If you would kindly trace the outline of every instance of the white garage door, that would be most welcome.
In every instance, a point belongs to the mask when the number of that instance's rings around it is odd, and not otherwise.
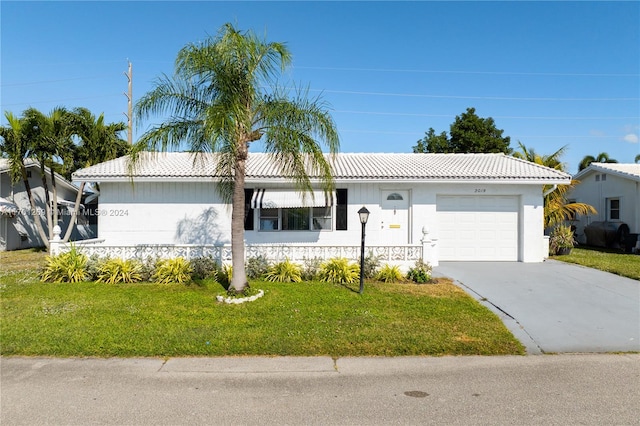
[[[519,208],[518,197],[514,196],[437,196],[437,208],[440,260],[459,261],[518,261],[518,212]]]

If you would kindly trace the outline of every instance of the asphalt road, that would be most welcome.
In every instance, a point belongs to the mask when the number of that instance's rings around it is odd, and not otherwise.
[[[329,358],[237,358],[95,359],[0,358],[1,425],[187,425],[204,424],[227,425],[429,425],[575,425],[640,425],[640,354],[565,355],[489,357]]]

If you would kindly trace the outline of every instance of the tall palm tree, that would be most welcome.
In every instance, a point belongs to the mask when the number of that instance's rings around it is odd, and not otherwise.
[[[97,117],[86,108],[78,107],[73,110],[70,117],[71,126],[78,143],[72,146],[73,156],[65,165],[64,174],[68,179],[73,171],[122,156],[128,153],[130,148],[127,141],[120,137],[120,133],[128,128],[123,122],[105,124],[104,113]],[[68,241],[74,228],[86,182],[82,182],[80,185],[69,225],[63,238],[64,243]]]
[[[576,180],[572,180],[570,185],[561,185],[554,189],[551,185],[543,185],[544,201],[544,225],[545,229],[561,223],[578,214],[585,215],[598,213],[593,206],[583,203],[569,203],[567,199],[567,193],[580,182]],[[566,171],[566,166],[562,163],[561,158],[567,147],[563,146],[555,152],[549,155],[538,155],[533,149],[529,149],[522,143],[518,141],[520,151],[514,153],[512,156],[561,171]]]
[[[3,156],[9,159],[10,174],[12,182],[15,183],[22,180],[30,203],[30,213],[39,235],[46,247],[49,248],[48,237],[41,221],[41,216],[37,214],[37,208],[28,177],[25,163],[33,154],[23,130],[25,127],[25,120],[16,116],[10,112],[6,110],[5,115],[8,125],[0,127],[0,136],[2,140],[1,148]]]
[[[609,155],[605,152],[601,152],[596,157],[589,155],[585,156],[581,161],[579,165],[579,171],[581,171],[588,167],[592,162],[607,163],[618,163],[618,161],[609,157]]]
[[[56,107],[49,114],[45,114],[34,108],[29,108],[23,112],[24,125],[23,132],[28,142],[33,156],[40,164],[42,183],[45,196],[45,211],[49,232],[48,239],[53,239],[53,227],[58,224],[57,190],[55,172],[62,170],[62,164],[72,161],[71,148],[73,144],[72,138],[73,132],[70,120],[71,114],[65,107]],[[47,167],[49,172],[51,187],[51,197],[47,178]]]
[[[636,162],[634,163],[639,163],[640,161],[640,154],[636,155],[634,161]]]
[[[96,117],[88,108],[79,107],[72,110],[72,125],[74,133],[77,137],[77,143],[74,147],[74,161],[66,171],[65,176],[69,178],[72,172],[80,168],[84,168],[102,162],[117,158],[126,154],[130,148],[127,141],[120,134],[128,128],[124,122],[110,123],[106,123],[103,113]]]
[[[267,152],[272,153],[285,176],[290,176],[300,191],[311,190],[311,180],[307,172],[320,176],[326,190],[333,187],[331,168],[323,154],[321,144],[326,146],[333,155],[339,148],[339,138],[334,122],[320,98],[309,99],[306,92],[300,90],[292,97],[275,86],[276,78],[291,62],[290,52],[284,44],[260,39],[253,31],[241,32],[230,24],[224,24],[216,36],[197,44],[189,44],[179,51],[175,64],[175,74],[172,79],[165,75],[156,81],[154,88],[140,99],[136,106],[138,122],[158,113],[170,115],[165,122],[152,128],[141,137],[132,154],[132,164],[139,160],[139,152],[143,150],[165,150],[186,143],[197,159],[203,153],[216,153],[216,176],[223,176],[219,189],[222,196],[232,204],[231,235],[233,274],[229,290],[240,292],[248,286],[244,263],[244,217],[245,213],[244,192],[247,159],[250,144],[261,139]]]

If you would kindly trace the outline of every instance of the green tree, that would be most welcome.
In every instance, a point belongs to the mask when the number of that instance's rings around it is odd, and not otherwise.
[[[97,117],[86,108],[80,107],[73,109],[72,124],[76,139],[76,143],[74,147],[73,161],[65,171],[65,177],[70,178],[72,172],[78,169],[88,167],[95,164],[117,158],[127,154],[130,148],[129,143],[120,135],[128,128],[124,122],[106,123],[104,118],[104,114],[101,114]]]
[[[640,161],[640,154],[636,155],[634,161],[636,162],[634,163],[639,163]]]
[[[299,190],[306,191],[311,190],[311,182],[308,172],[320,176],[327,190],[333,187],[331,168],[322,151],[321,144],[326,145],[332,154],[339,149],[339,139],[334,122],[320,98],[309,99],[306,92],[298,90],[292,98],[275,85],[275,79],[291,62],[290,52],[284,44],[262,40],[253,31],[241,32],[229,24],[225,24],[215,36],[197,44],[190,44],[181,49],[177,56],[173,78],[162,76],[151,91],[142,97],[136,105],[135,114],[140,121],[156,114],[169,114],[165,122],[152,128],[141,137],[132,155],[133,164],[140,159],[139,152],[145,150],[166,150],[186,142],[194,156],[210,152],[217,153],[216,175],[223,177],[219,189],[222,196],[232,204],[231,242],[233,274],[229,289],[238,293],[248,286],[244,263],[244,217],[245,213],[244,190],[247,158],[250,144],[261,139],[267,152],[272,153],[284,175],[291,178]]]
[[[10,112],[4,112],[8,125],[0,128],[2,156],[9,159],[12,182],[23,181],[31,207],[31,213],[39,235],[45,246],[49,248],[49,241],[53,236],[53,226],[58,223],[57,193],[55,173],[59,173],[69,178],[76,169],[124,155],[127,151],[127,144],[116,135],[125,128],[124,123],[105,124],[102,114],[97,120],[86,108],[80,108],[70,111],[62,107],[57,107],[47,115],[33,108],[26,109],[19,118]],[[45,198],[45,217],[33,215],[37,210],[26,172],[26,163],[30,159],[39,163]],[[65,237],[67,242],[74,225],[84,187],[83,183],[79,190],[73,215]],[[41,221],[46,219],[49,231],[48,235]]]
[[[47,235],[45,231],[39,215],[37,215],[37,209],[28,177],[25,162],[33,154],[23,131],[24,125],[24,120],[16,116],[10,112],[6,111],[5,115],[8,125],[0,127],[0,131],[2,156],[9,160],[10,173],[12,184],[22,180],[30,203],[31,208],[29,213],[32,217],[39,235],[48,248]]]
[[[562,185],[555,187],[548,185],[543,185],[544,201],[544,224],[545,228],[553,227],[573,217],[577,214],[585,215],[590,214],[595,214],[598,212],[591,205],[583,203],[569,203],[567,199],[567,193],[580,182],[576,180],[572,180],[570,185]],[[532,149],[527,148],[524,144],[518,142],[520,150],[513,154],[514,157],[557,170],[566,172],[566,165],[560,160],[566,150],[567,146],[562,147],[550,155],[539,155]]]
[[[69,159],[69,148],[72,142],[69,121],[69,113],[64,107],[56,107],[47,115],[33,108],[26,109],[20,118],[8,112],[4,113],[9,125],[2,128],[3,144],[2,148],[10,163],[10,173],[13,182],[23,181],[31,207],[31,213],[39,235],[45,247],[49,248],[49,241],[53,236],[53,226],[58,223],[57,194],[55,172],[60,159]],[[37,210],[31,188],[27,178],[26,163],[30,159],[38,162],[45,196],[45,217],[36,214]],[[49,234],[46,233],[41,220],[47,220]],[[50,194],[49,183],[51,183],[51,196]],[[47,181],[47,171],[50,177]]]
[[[609,157],[609,155],[605,152],[600,152],[596,157],[589,155],[585,156],[581,161],[579,165],[579,171],[581,171],[588,167],[591,163],[595,162],[602,163],[618,163],[618,161]]]
[[[510,137],[503,137],[503,130],[497,128],[493,118],[482,118],[477,115],[474,108],[467,108],[466,112],[456,117],[454,122],[450,125],[449,136],[444,132],[437,134],[432,127],[425,133],[425,137],[417,142],[413,149],[413,153],[501,153],[509,154],[513,151],[510,147]]]
[[[48,237],[45,241],[45,247],[49,247],[48,241],[53,238],[53,227],[59,223],[57,197],[57,189],[55,173],[62,170],[64,164],[72,161],[73,131],[71,124],[71,114],[65,107],[56,107],[49,114],[45,114],[34,108],[29,108],[23,112],[24,127],[23,132],[30,148],[32,158],[36,159],[40,166],[40,173],[45,196],[45,214],[49,232]],[[49,180],[47,180],[47,167],[49,174]],[[51,185],[49,189],[49,181]]]
[[[104,113],[97,117],[86,108],[78,107],[73,110],[69,120],[75,137],[75,143],[71,148],[72,155],[64,165],[64,174],[68,179],[75,170],[120,157],[127,154],[130,149],[128,142],[121,137],[120,133],[127,129],[126,125],[122,122],[105,124]],[[86,182],[82,182],[80,185],[69,225],[62,241],[68,241],[74,228]]]

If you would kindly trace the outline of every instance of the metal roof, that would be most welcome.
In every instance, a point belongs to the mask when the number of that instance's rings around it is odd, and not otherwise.
[[[569,174],[533,163],[502,154],[425,154],[403,153],[339,153],[334,156],[326,155],[332,166],[335,182],[352,181],[372,182],[377,181],[463,181],[539,183],[568,184],[571,178]],[[129,157],[123,157],[76,171],[73,175],[74,181],[148,181],[174,181],[179,180],[200,181],[215,178],[215,162],[218,154],[203,154],[196,156],[191,153],[143,153],[140,160],[130,172]],[[246,182],[284,181],[289,179],[281,171],[273,155],[265,153],[250,153],[247,161]]]

